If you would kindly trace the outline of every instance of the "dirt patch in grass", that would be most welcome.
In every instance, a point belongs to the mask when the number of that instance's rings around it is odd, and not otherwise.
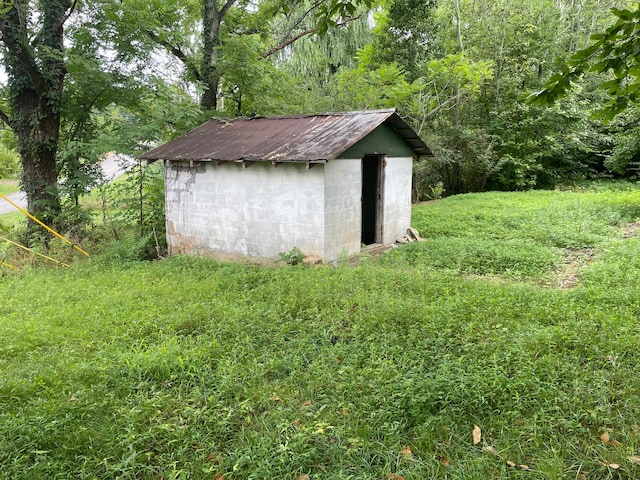
[[[640,232],[640,221],[636,221],[623,226],[619,228],[622,238],[633,238],[637,237]]]
[[[565,254],[566,260],[562,268],[558,273],[556,278],[558,288],[563,289],[569,289],[577,287],[580,283],[580,277],[581,269],[593,261],[595,257],[594,251],[591,249],[566,249]]]
[[[595,252],[591,249],[565,249],[565,256],[566,260],[562,267],[558,272],[556,278],[558,288],[565,289],[569,289],[577,287],[580,283],[581,270],[595,260]],[[637,238],[640,234],[640,221],[636,221],[622,226],[618,228],[619,235],[624,239]]]

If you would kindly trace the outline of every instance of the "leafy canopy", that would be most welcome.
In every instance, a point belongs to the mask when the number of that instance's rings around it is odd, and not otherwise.
[[[617,21],[603,32],[591,36],[592,44],[572,55],[560,73],[553,75],[541,90],[527,97],[530,102],[540,104],[550,104],[566,94],[572,87],[572,83],[587,72],[608,73],[613,77],[601,84],[611,98],[598,113],[606,120],[611,120],[615,116],[638,102],[640,91],[640,39],[638,35],[640,30],[640,4],[636,3],[634,10],[613,8],[611,10]]]

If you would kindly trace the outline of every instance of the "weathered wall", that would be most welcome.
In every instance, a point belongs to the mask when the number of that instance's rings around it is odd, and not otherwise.
[[[304,164],[282,164],[275,168],[269,163],[256,163],[247,168],[235,163],[202,163],[197,167],[191,169],[186,161],[179,165],[173,164],[166,169],[167,235],[171,253],[233,253],[257,257],[278,258],[279,253],[289,251],[296,246],[306,254],[324,257],[324,180],[322,164],[306,171]]]
[[[383,223],[383,244],[390,244],[405,236],[408,228],[411,224],[411,189],[413,158],[387,158],[384,176],[383,198],[384,204]]]
[[[351,255],[360,252],[361,244],[361,194],[362,186],[361,159],[346,159],[330,161],[325,166],[325,206],[326,210],[325,223],[325,235],[326,241],[324,258],[331,260],[336,259],[344,254]]]
[[[238,163],[201,162],[197,167],[190,167],[188,162],[173,163],[165,169],[167,236],[170,253],[236,254],[277,259],[280,252],[287,252],[296,247],[308,255],[315,255],[327,261],[334,260],[343,254],[353,255],[359,252],[361,245],[361,193],[362,186],[361,159],[339,159],[307,169],[304,164],[282,164],[275,168],[269,163],[256,163],[247,168]],[[411,158],[388,158],[384,176],[384,243],[392,243],[405,235],[411,219]]]

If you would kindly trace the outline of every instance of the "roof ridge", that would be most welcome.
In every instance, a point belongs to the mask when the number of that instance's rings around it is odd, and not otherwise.
[[[268,119],[297,119],[318,117],[339,116],[352,116],[372,114],[393,113],[397,113],[397,109],[393,108],[387,109],[364,110],[356,111],[349,111],[333,112],[315,113],[284,115],[254,116],[256,115],[249,116],[233,117],[213,117],[210,119],[217,120],[222,123],[230,123],[236,121]]]

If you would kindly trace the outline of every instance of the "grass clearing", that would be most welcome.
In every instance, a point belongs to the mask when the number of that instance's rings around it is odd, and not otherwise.
[[[7,195],[18,192],[19,190],[19,185],[17,181],[13,180],[6,180],[0,179],[0,194]]]
[[[51,268],[4,275],[0,283],[0,478],[207,478],[358,479],[493,478],[552,479],[569,478],[628,479],[640,477],[640,466],[629,459],[640,454],[640,354],[639,239],[624,227],[640,219],[640,189],[630,184],[623,189],[599,188],[568,192],[493,193],[455,197],[414,207],[414,224],[427,241],[401,247],[379,258],[365,258],[356,266],[309,268],[226,264],[203,258],[176,257],[150,264],[97,257],[67,269]],[[574,250],[594,253],[579,265],[579,281],[570,289],[559,289],[554,281]],[[481,442],[473,444],[474,424],[481,428]]]

